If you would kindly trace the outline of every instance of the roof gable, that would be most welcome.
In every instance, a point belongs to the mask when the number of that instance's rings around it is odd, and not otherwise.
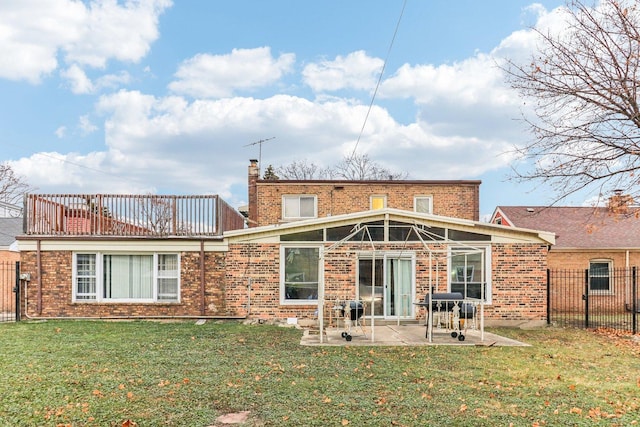
[[[23,218],[0,218],[0,248],[7,248],[11,245],[16,241],[16,236],[22,234]]]
[[[429,227],[439,227],[479,234],[483,234],[503,239],[512,239],[520,241],[536,241],[550,244],[554,242],[553,234],[534,230],[527,230],[516,228],[508,229],[498,225],[462,219],[388,208],[376,210],[364,211],[356,213],[304,220],[281,224],[264,226],[226,232],[223,237],[239,241],[247,239],[277,237],[284,234],[295,233],[319,229],[327,227],[336,227],[383,220],[401,222],[408,224],[423,225]]]
[[[599,248],[640,248],[640,208],[630,207],[625,214],[616,214],[606,208],[598,207],[555,207],[533,206],[499,206],[495,212],[501,212],[508,222],[516,227],[548,231],[556,234],[555,248],[578,248],[582,249]]]

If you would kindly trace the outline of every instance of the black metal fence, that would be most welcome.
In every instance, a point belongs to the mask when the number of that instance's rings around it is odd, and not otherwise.
[[[4,261],[0,261],[0,322],[14,321],[19,320],[19,279],[19,262]]]
[[[573,270],[561,269],[547,270],[547,315],[548,323],[560,326],[586,328],[607,328],[629,332],[633,334],[638,333],[640,314],[640,294],[638,290],[638,270],[635,266],[630,268],[595,270]]]

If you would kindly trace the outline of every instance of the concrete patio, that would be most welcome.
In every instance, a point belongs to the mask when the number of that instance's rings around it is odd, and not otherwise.
[[[431,343],[426,337],[426,326],[422,324],[384,324],[375,326],[373,332],[370,326],[366,326],[362,329],[353,327],[351,331],[352,341],[347,341],[342,336],[344,329],[332,327],[324,330],[323,342],[321,344],[319,330],[315,329],[305,329],[300,345],[315,346],[343,346],[347,345],[354,346],[418,346],[441,345],[470,346],[530,346],[528,344],[494,334],[485,331],[483,341],[481,332],[477,330],[471,330],[463,331],[465,337],[464,341],[452,337],[449,330],[434,328]]]

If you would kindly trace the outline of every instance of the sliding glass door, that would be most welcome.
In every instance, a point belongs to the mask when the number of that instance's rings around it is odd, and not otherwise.
[[[369,314],[371,301],[373,301],[374,315],[385,318],[413,318],[414,276],[415,264],[413,258],[409,256],[400,256],[390,253],[377,256],[366,256],[359,258],[358,267],[359,298],[368,304],[367,314]]]

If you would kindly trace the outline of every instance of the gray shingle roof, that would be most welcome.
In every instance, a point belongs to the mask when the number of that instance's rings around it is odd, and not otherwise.
[[[556,236],[556,248],[640,248],[640,208],[631,206],[626,214],[615,214],[606,208],[580,207],[509,206],[499,206],[496,211],[501,211],[512,226],[554,232]]]
[[[15,242],[17,236],[23,234],[23,218],[0,218],[0,249],[7,249],[11,244]]]

